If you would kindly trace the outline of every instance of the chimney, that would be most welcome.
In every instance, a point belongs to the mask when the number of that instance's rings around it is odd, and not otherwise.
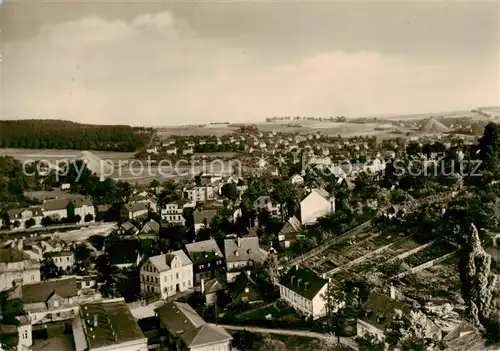
[[[94,322],[93,324],[95,328],[96,327],[98,326],[98,318],[97,314],[94,314],[93,316]]]
[[[201,279],[201,292],[203,295],[205,288],[205,284],[204,279]]]
[[[396,300],[396,289],[392,283],[390,286],[390,295],[391,299]]]
[[[301,283],[303,279],[301,278],[300,277],[297,281],[297,286],[300,286],[300,282]]]
[[[297,263],[295,266],[295,270],[298,270],[299,269],[299,265]]]
[[[237,258],[239,256],[239,252],[236,250],[235,252],[234,250],[234,254]]]
[[[237,239],[237,246],[240,247],[241,247],[241,239],[239,236]]]

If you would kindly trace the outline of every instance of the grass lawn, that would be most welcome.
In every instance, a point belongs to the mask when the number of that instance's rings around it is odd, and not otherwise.
[[[278,318],[289,321],[300,320],[298,316],[291,307],[285,306],[277,302],[267,306],[257,308],[253,310],[243,312],[237,316],[238,319],[249,320],[265,320],[267,315],[271,315],[273,320]]]

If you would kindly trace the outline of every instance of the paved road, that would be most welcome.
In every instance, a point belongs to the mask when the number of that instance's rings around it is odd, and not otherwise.
[[[237,326],[233,325],[217,324],[217,326],[225,329],[232,330],[246,330],[255,333],[270,334],[291,335],[307,337],[321,339],[325,339],[326,335],[324,334],[313,332],[298,330],[272,329],[258,327],[248,326]],[[350,338],[340,337],[340,342],[345,345],[355,350],[358,350],[357,343]],[[210,324],[214,326],[216,324]]]

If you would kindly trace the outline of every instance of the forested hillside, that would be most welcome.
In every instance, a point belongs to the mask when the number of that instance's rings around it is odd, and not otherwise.
[[[152,134],[153,130],[148,128],[134,128],[130,126],[113,126],[80,124],[67,121],[57,120],[17,120],[15,121],[0,121],[0,148],[54,149],[100,150],[105,151],[114,151],[133,152],[145,146],[149,141]]]

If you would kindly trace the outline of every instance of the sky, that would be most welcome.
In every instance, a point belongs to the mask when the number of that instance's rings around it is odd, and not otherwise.
[[[2,44],[2,119],[35,118],[52,118],[99,124],[164,125],[198,124],[216,121],[247,122],[274,116],[361,116],[467,110],[478,106],[500,106],[500,2],[454,1],[402,1],[395,2],[377,1],[189,1],[179,2],[157,1],[50,1],[4,0],[1,10]]]

